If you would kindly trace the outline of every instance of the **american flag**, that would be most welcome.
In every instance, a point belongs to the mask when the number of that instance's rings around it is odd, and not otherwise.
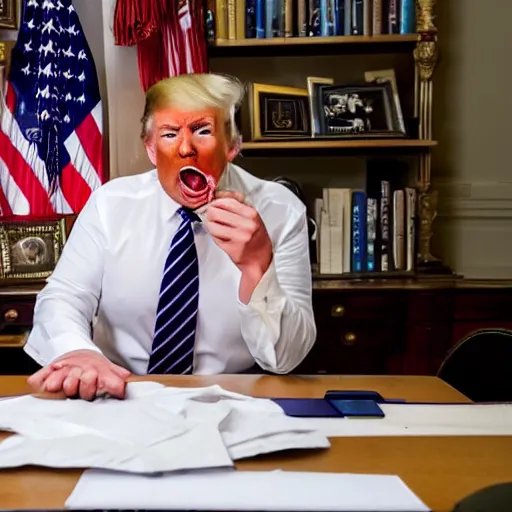
[[[19,215],[42,218],[62,214],[78,213],[84,206],[92,191],[104,182],[102,155],[102,108],[95,65],[78,17],[71,0],[24,0],[21,26],[16,44],[12,52],[11,67],[6,85],[1,118],[0,141],[0,206],[2,216]]]

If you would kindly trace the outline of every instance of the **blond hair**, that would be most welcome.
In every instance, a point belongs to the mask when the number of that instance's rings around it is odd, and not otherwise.
[[[219,109],[223,111],[227,138],[231,146],[238,145],[241,136],[236,125],[234,116],[243,98],[245,90],[241,82],[233,76],[207,73],[203,74],[184,74],[162,80],[153,85],[147,92],[144,113],[141,120],[142,124],[141,136],[144,140],[150,135],[152,115],[158,110],[171,107],[176,107],[182,110],[199,110],[209,108]]]

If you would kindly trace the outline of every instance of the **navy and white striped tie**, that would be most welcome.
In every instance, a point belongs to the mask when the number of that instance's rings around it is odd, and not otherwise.
[[[193,369],[193,358],[199,294],[199,274],[197,254],[192,227],[192,221],[200,221],[196,214],[183,207],[178,210],[182,218],[182,222],[173,238],[165,264],[161,285],[151,353],[148,366],[148,374],[191,374]]]

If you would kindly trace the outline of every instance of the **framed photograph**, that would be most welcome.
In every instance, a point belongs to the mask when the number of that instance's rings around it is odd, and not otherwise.
[[[317,101],[316,108],[320,126],[320,131],[317,137],[352,138],[363,138],[404,137],[405,132],[400,124],[393,97],[392,87],[389,82],[379,84],[333,85],[315,84]]]
[[[307,77],[307,84],[309,104],[310,115],[311,123],[311,136],[314,137],[320,133],[320,129],[318,117],[316,109],[316,105],[317,101],[316,94],[317,88],[316,90],[315,84],[321,84],[330,85],[334,84],[334,78],[316,77]]]
[[[250,107],[252,139],[256,141],[261,140],[290,138],[311,138],[311,132],[307,89],[253,83],[251,87]]]
[[[0,0],[0,29],[5,29],[18,30],[19,19],[20,5],[21,0]]]
[[[401,105],[396,78],[396,75],[394,69],[387,69],[383,70],[369,71],[365,72],[365,81],[369,83],[382,83],[389,82],[391,85],[396,112],[397,112],[398,120],[402,130],[405,132],[406,130]]]
[[[24,221],[1,222],[0,227],[0,281],[4,283],[15,281],[41,281],[46,279],[53,271],[61,254],[66,238],[66,228],[64,219],[57,220]]]

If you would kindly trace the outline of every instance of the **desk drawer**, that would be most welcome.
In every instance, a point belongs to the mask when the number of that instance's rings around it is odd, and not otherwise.
[[[370,325],[366,322],[346,320],[342,323],[332,322],[317,326],[318,331],[316,343],[305,361],[297,372],[312,373],[345,374],[403,374],[403,358],[405,347],[405,341],[402,330],[397,326],[387,323],[375,323]]]
[[[29,327],[32,325],[35,300],[31,301],[26,299],[24,300],[3,300],[0,304],[0,328],[10,325],[25,326]]]
[[[512,291],[496,291],[487,290],[481,291],[459,293],[456,298],[455,305],[455,320],[493,320],[512,321]]]
[[[313,298],[313,307],[315,312],[315,316],[321,321],[328,319],[345,319],[349,320],[366,319],[379,319],[389,321],[397,320],[407,314],[406,303],[406,295],[402,292],[389,291],[380,293],[368,293],[352,292],[346,293],[326,290],[324,291],[315,291]]]

